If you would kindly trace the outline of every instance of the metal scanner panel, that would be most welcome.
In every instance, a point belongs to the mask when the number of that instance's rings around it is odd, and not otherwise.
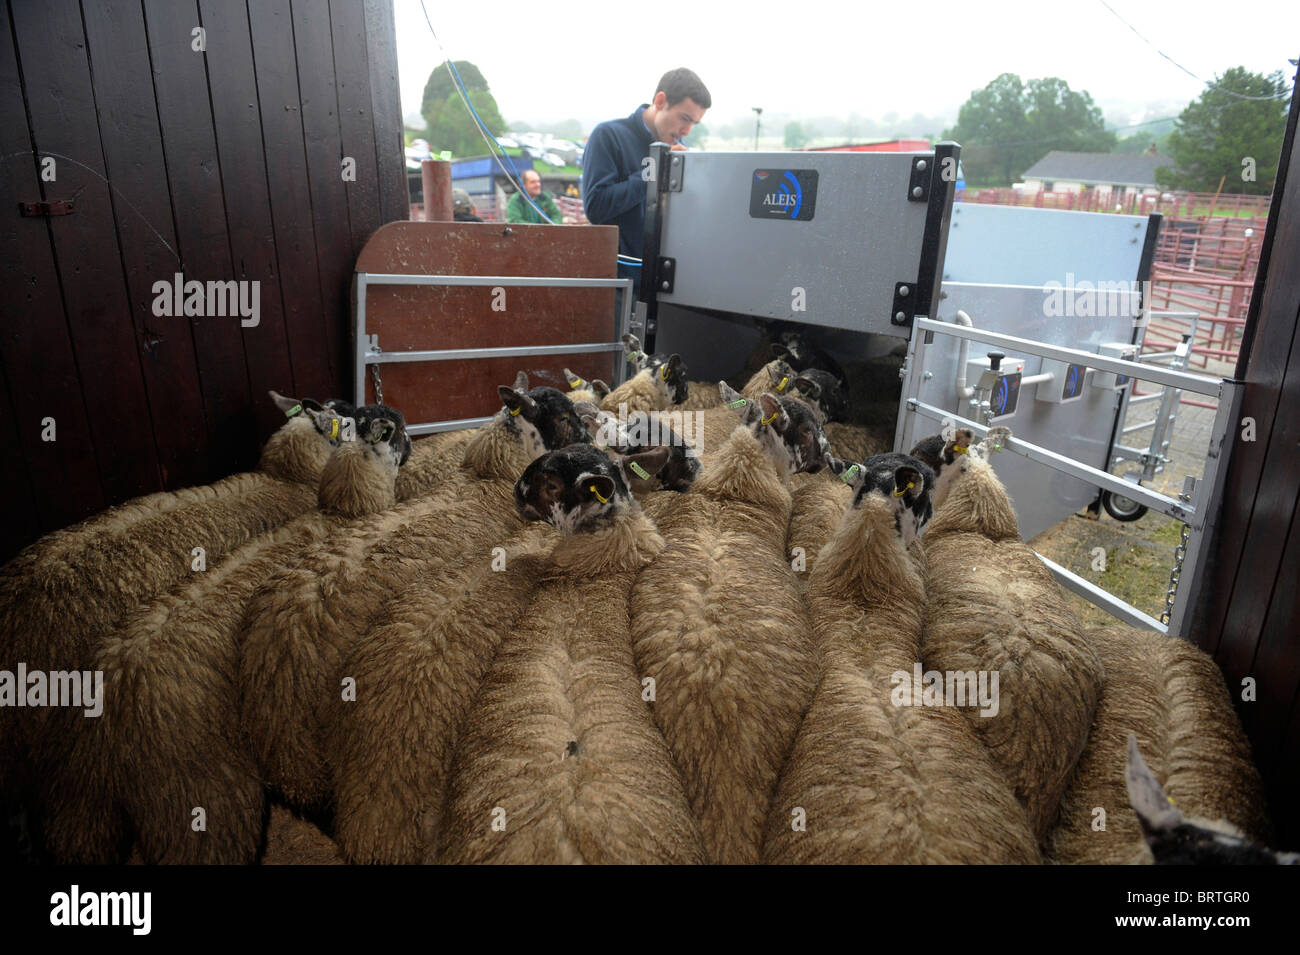
[[[892,323],[897,283],[917,283],[930,203],[908,199],[915,159],[928,153],[867,154],[779,152],[685,153],[680,190],[665,192],[660,256],[674,259],[671,291],[655,290],[659,302],[905,337],[911,326]],[[817,172],[815,208],[809,220],[753,218],[750,212],[755,173],[761,170],[809,170]],[[804,289],[806,310],[795,311],[797,289]],[[947,223],[935,221],[937,243]],[[941,183],[949,195],[952,183]],[[942,244],[937,265],[942,266]]]
[[[1071,315],[1079,301],[1067,301],[1066,291],[1040,287],[945,282],[938,307],[938,320],[953,323],[957,310],[965,310],[976,327],[1038,341],[1092,351],[1102,342],[1129,341],[1139,312],[1138,293],[1129,289],[1098,297],[1109,314],[1100,317]],[[1024,386],[1015,416],[997,422],[1010,428],[1013,435],[1103,470],[1108,470],[1111,433],[1121,393],[1094,388],[1089,372],[1082,399],[1061,405],[1036,400],[1037,385]],[[1015,455],[1005,454],[993,458],[995,469],[1013,500],[1023,538],[1027,540],[1088,505],[1097,495],[1097,487]],[[934,343],[918,350],[924,357],[924,368],[909,370],[909,375],[921,374],[918,396],[923,402],[972,417],[965,400],[957,396],[956,382],[959,341],[936,334]],[[908,451],[923,437],[941,432],[943,426],[922,416],[906,416],[905,405],[900,408],[899,450]],[[1008,352],[1008,357],[1025,359],[1024,377],[1040,373],[1042,358]],[[972,344],[969,357],[982,357],[987,350]]]
[[[953,205],[942,281],[1042,286],[1050,282],[1069,284],[1071,274],[1075,281],[1135,281],[1141,278],[1142,255],[1151,221],[1149,217],[964,203]]]

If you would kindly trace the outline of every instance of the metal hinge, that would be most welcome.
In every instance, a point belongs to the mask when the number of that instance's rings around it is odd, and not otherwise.
[[[657,259],[658,291],[662,293],[672,293],[675,285],[675,258],[662,256]]]
[[[19,202],[20,216],[27,217],[58,216],[73,214],[74,210],[74,201],[70,199],[55,199],[33,202]]]
[[[895,326],[911,325],[913,321],[916,298],[916,282],[896,282],[894,297],[890,315],[890,322]]]
[[[667,187],[668,192],[681,192],[684,173],[684,154],[680,151],[670,153]]]

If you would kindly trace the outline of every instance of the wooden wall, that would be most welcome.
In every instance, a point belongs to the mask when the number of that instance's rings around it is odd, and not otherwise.
[[[1211,574],[1194,618],[1192,638],[1220,664],[1251,742],[1256,762],[1264,775],[1279,847],[1300,850],[1300,160],[1296,132],[1300,101],[1294,96],[1237,375],[1246,382],[1243,405],[1228,469],[1220,532],[1210,544]],[[1255,679],[1255,702],[1241,700],[1244,677]],[[1247,440],[1246,417],[1254,420],[1254,440]]]
[[[0,23],[0,212],[7,220],[0,234],[0,480],[7,496],[0,561],[43,533],[144,493],[202,483],[254,466],[259,445],[280,422],[266,390],[323,398],[349,391],[348,292],[354,259],[375,228],[408,216],[392,0],[6,0]],[[238,317],[157,317],[152,285],[177,273],[201,281],[259,281],[260,325],[242,328]],[[20,217],[20,202],[73,199],[72,215]],[[355,160],[355,181],[344,181],[343,159]],[[53,419],[55,441],[42,440],[46,419]],[[205,50],[195,51],[194,29],[203,29]]]

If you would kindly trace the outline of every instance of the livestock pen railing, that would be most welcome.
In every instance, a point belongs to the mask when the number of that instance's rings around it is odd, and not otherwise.
[[[353,332],[354,374],[354,404],[366,404],[366,367],[376,370],[385,363],[438,361],[576,354],[624,351],[622,336],[632,330],[632,280],[628,279],[516,276],[484,276],[370,273],[358,271],[355,275],[355,315]],[[367,290],[372,286],[460,286],[483,287],[603,288],[616,290],[616,313],[613,341],[557,345],[419,350],[384,352],[380,346],[377,335],[367,332],[366,317]],[[408,424],[407,431],[414,436],[480,426],[492,420],[490,416]],[[615,362],[614,385],[621,384],[626,374],[626,362]]]
[[[1189,485],[1177,500],[1044,447],[1012,436],[1003,447],[1039,464],[1127,498],[1188,525],[1188,544],[1175,580],[1177,589],[1167,625],[1109,592],[1038,554],[1060,584],[1127,623],[1182,637],[1187,636],[1192,600],[1205,579],[1204,543],[1211,536],[1218,509],[1235,420],[1241,402],[1242,382],[1230,379],[1218,379],[1026,339],[917,316],[908,350],[902,411],[905,416],[922,415],[951,427],[964,427],[983,437],[989,426],[919,400],[929,342],[938,334],[1001,347],[1006,353],[1032,355],[1112,373],[1216,398],[1218,403],[1201,481],[1188,477]]]

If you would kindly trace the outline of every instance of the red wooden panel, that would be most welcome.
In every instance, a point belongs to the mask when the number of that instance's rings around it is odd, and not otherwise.
[[[167,177],[153,91],[143,13],[139,1],[85,4],[83,13],[105,161],[115,192],[111,195],[131,309],[132,328],[141,357],[155,443],[158,449],[164,487],[190,486],[207,482],[210,470],[203,421],[204,412],[192,331],[187,321],[153,315],[153,282],[173,275],[179,265],[169,197],[159,186]]]
[[[76,0],[51,0],[47,3],[12,5],[11,12],[34,145],[38,151],[72,158],[58,160],[57,181],[48,185],[46,198],[76,198],[76,213],[47,219],[54,247],[59,280],[86,405],[102,486],[111,500],[122,500],[161,489],[161,477],[151,427],[140,427],[150,416],[119,250],[101,146],[80,8]]]
[[[367,295],[367,334],[377,334],[383,351],[543,345],[613,341],[615,325],[613,290],[503,287],[503,298],[488,287],[422,287],[374,286]],[[377,273],[614,278],[617,235],[615,227],[507,226],[495,223],[393,222],[377,231],[358,258],[356,270]],[[565,366],[585,377],[611,378],[615,359],[611,355],[575,354],[541,357],[380,365],[385,401],[401,410],[411,422],[478,417],[494,413],[500,406],[496,386],[513,382],[517,370],[529,370],[531,383],[566,388],[561,370]],[[373,398],[373,379],[366,392]],[[503,302],[503,311],[492,306]]]

